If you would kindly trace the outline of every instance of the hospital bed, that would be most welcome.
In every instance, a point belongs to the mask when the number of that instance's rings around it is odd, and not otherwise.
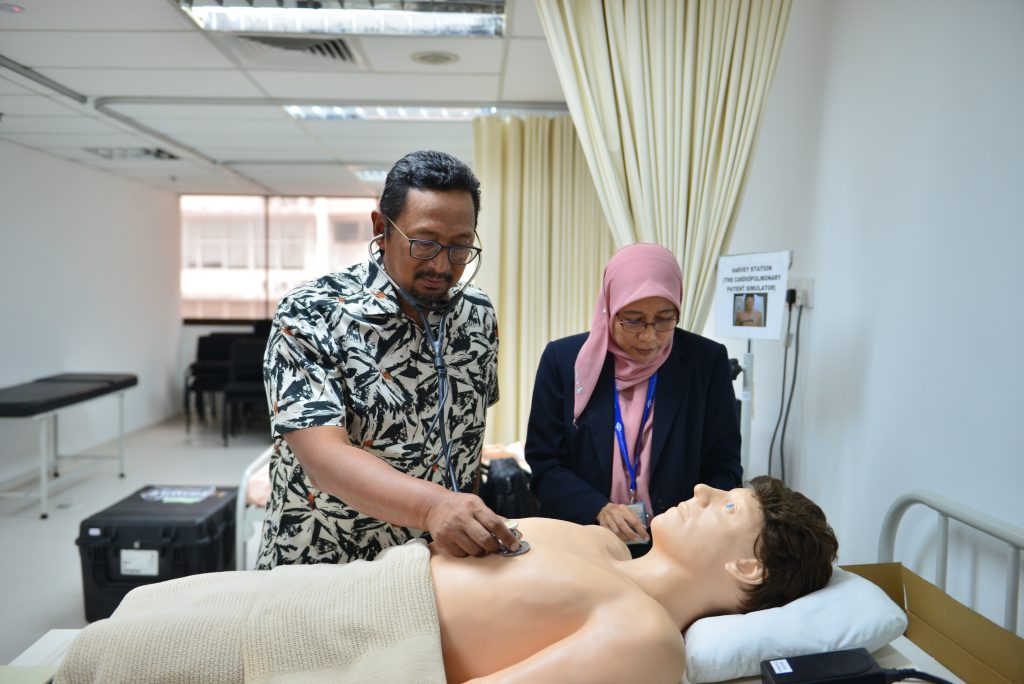
[[[1012,652],[1015,646],[1022,654],[1024,642],[1011,634],[1017,619],[1021,548],[1024,549],[1024,531],[933,493],[912,492],[897,498],[884,519],[879,539],[878,564],[849,566],[844,569],[880,586],[906,615],[906,631],[888,638],[872,653],[883,668],[915,667],[953,682],[976,681],[959,677],[943,663],[949,660],[948,652],[957,635],[934,637],[950,630],[951,625],[923,625],[914,608],[907,605],[904,577],[918,590],[926,583],[901,565],[893,563],[896,533],[905,512],[914,505],[923,505],[935,510],[939,519],[936,561],[936,583],[941,591],[942,610],[961,614],[959,619],[977,623],[982,631],[994,628],[988,643]],[[957,603],[945,594],[948,547],[948,522],[950,517],[1009,545],[1007,569],[1005,630],[1000,630],[979,615]],[[251,568],[250,557],[255,555],[250,545],[259,541],[254,532],[262,521],[269,488],[268,466],[272,450],[271,446],[252,461],[243,474],[238,487],[247,495],[238,497],[236,557],[239,569]],[[708,673],[690,667],[688,671],[695,679],[684,678],[684,684],[695,684],[711,681],[726,681],[736,684],[759,682],[760,676],[707,679]],[[485,447],[485,464],[495,458],[513,457],[522,462],[521,443],[506,447],[497,445]],[[970,662],[955,664],[957,671],[975,673],[988,667],[978,656],[964,652],[957,657]],[[799,650],[792,653],[764,652],[755,661],[781,655],[795,655],[808,652]],[[701,645],[691,638],[687,644],[692,664],[698,655],[693,649]],[[1024,681],[1024,655],[1022,655],[1017,678],[1009,677],[1005,681]],[[729,655],[720,659],[737,661],[740,655]],[[845,621],[844,632],[850,632],[849,621]],[[986,671],[984,681],[1000,681],[990,678]],[[837,642],[836,648],[850,645]],[[908,594],[915,598],[920,591]]]
[[[882,668],[912,668],[955,682],[1024,682],[1024,640],[1014,632],[1020,607],[1020,558],[1024,545],[1024,530],[931,492],[917,491],[900,496],[890,507],[883,521],[878,544],[878,564],[844,566],[840,572],[868,579],[891,599],[890,605],[872,604],[883,612],[895,605],[905,614],[904,628],[879,648],[870,650]],[[1006,607],[1002,627],[957,602],[945,592],[948,557],[948,530],[950,518],[1007,545]],[[938,521],[935,584],[928,582],[893,560],[897,530],[905,512],[914,505],[923,505],[935,511]],[[758,634],[746,634],[735,645],[747,647],[734,653],[722,652],[721,640],[714,640],[715,631],[698,634],[705,642],[690,639],[691,633],[705,621],[697,621],[686,634],[688,657],[686,682],[728,681],[734,684],[760,682],[760,676],[714,677],[713,667],[699,668],[703,649],[735,670],[738,660],[747,659],[744,668],[753,673],[754,663],[783,656],[777,646],[764,648],[759,654],[750,644],[759,638]],[[822,630],[835,630],[835,635],[814,635],[820,640],[816,648],[795,650],[791,655],[856,647],[867,643],[844,643],[848,631],[860,632],[857,638],[866,639],[869,631],[884,634],[883,617],[859,609],[863,604],[854,603],[844,611],[849,617],[833,627],[825,623]],[[774,611],[785,611],[804,602],[812,606],[828,597],[830,613],[840,608],[842,599],[828,595],[831,586],[779,609],[742,616],[725,616],[708,620],[754,620],[763,637],[802,629],[801,620],[816,619],[812,611],[772,623],[762,619]],[[731,625],[728,631],[720,630],[718,634],[738,635]]]
[[[56,478],[59,474],[59,462],[66,460],[89,460],[118,459],[119,476],[124,478],[124,397],[127,390],[139,383],[136,375],[124,373],[65,373],[40,378],[32,382],[0,389],[0,419],[31,420],[38,426],[38,488],[33,491],[22,491],[14,489],[26,478],[14,477],[0,483],[0,490],[0,497],[25,497],[38,498],[40,502],[40,518],[48,518],[50,469]],[[118,411],[117,452],[113,454],[60,454],[58,443],[58,416],[59,410],[111,394],[118,397]]]
[[[885,517],[879,540],[879,563],[847,567],[835,576],[848,579],[854,576],[872,581],[858,583],[884,590],[896,612],[905,614],[905,631],[888,636],[881,646],[871,649],[876,660],[885,668],[913,667],[956,683],[971,682],[1024,682],[1024,639],[990,621],[951,598],[942,589],[922,579],[898,563],[891,563],[897,527],[907,507],[919,504],[933,508],[939,515],[939,563],[944,567],[947,544],[945,533],[950,517],[1008,544],[1009,550],[1007,596],[1019,586],[1020,554],[1024,546],[1024,530],[927,492],[915,492],[897,499]],[[78,630],[52,630],[12,662],[10,667],[36,668],[35,673],[55,670]],[[697,621],[687,632],[688,670],[682,684],[707,682],[754,683],[761,679],[752,673],[708,679],[708,671],[694,672],[690,665],[697,657],[699,644],[692,631],[705,621],[760,619],[770,610],[743,616],[724,616]],[[817,609],[827,614],[848,628],[855,611],[830,603],[826,589],[775,610],[787,610],[800,601],[817,602]],[[730,627],[725,633],[732,635],[729,641],[717,640],[712,647],[730,663],[741,657],[728,650],[749,641]],[[240,482],[243,492],[264,469],[271,453],[268,449],[250,464]],[[755,663],[762,659],[799,654],[773,652],[759,655],[748,650],[741,655]],[[256,521],[258,505],[244,504],[238,520]],[[1015,620],[1020,603],[1013,594],[1014,609],[1007,609],[1006,620]],[[839,641],[835,648],[854,647]],[[0,668],[0,681],[5,677],[5,668]],[[944,583],[945,570],[938,579]]]
[[[254,563],[250,561],[250,556],[256,555],[251,544],[258,543],[258,531],[264,518],[266,503],[270,493],[269,474],[269,463],[274,447],[270,446],[260,453],[246,468],[241,476],[236,504],[235,527],[235,556],[236,569],[241,570],[254,569]]]

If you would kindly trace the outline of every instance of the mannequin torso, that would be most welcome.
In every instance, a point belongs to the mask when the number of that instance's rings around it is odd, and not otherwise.
[[[662,606],[616,565],[631,560],[627,548],[607,529],[597,526],[580,526],[562,521],[538,518],[520,520],[519,529],[532,548],[526,554],[514,557],[455,558],[434,554],[431,559],[445,667],[449,682],[480,681],[519,682],[611,681],[679,682],[685,657],[679,627]]]

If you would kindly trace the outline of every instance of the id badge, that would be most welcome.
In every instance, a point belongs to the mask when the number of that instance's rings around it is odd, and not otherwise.
[[[645,528],[649,527],[648,520],[648,515],[644,502],[638,502],[633,504],[628,504],[628,506],[637,516]],[[628,541],[627,544],[646,544],[646,541],[638,540],[636,541]]]

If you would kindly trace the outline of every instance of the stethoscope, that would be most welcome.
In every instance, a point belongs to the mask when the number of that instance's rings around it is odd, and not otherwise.
[[[422,301],[397,284],[386,270],[380,247],[375,251],[372,246],[384,237],[378,234],[372,238],[368,244],[368,251],[371,259],[403,299],[414,309],[421,319],[424,336],[430,347],[433,355],[433,363],[438,383],[438,409],[424,436],[424,444],[437,427],[441,448],[440,452],[428,466],[433,468],[443,459],[448,488],[455,492],[459,491],[458,483],[451,457],[452,444],[448,440],[445,422],[442,418],[450,389],[446,363],[443,354],[443,345],[448,318],[455,305],[475,278],[479,270],[483,255],[478,255],[475,269],[469,279],[463,282],[460,288],[444,302],[432,304]],[[440,313],[441,317],[437,329],[437,336],[434,335],[427,317],[428,313]]]

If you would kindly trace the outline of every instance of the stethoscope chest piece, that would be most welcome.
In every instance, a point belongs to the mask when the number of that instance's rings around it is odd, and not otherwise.
[[[519,556],[527,553],[530,549],[529,543],[522,540],[522,534],[517,530],[518,522],[514,520],[506,520],[505,525],[513,534],[519,542],[518,548],[514,551],[509,549],[503,545],[499,544],[498,554],[507,557]]]

